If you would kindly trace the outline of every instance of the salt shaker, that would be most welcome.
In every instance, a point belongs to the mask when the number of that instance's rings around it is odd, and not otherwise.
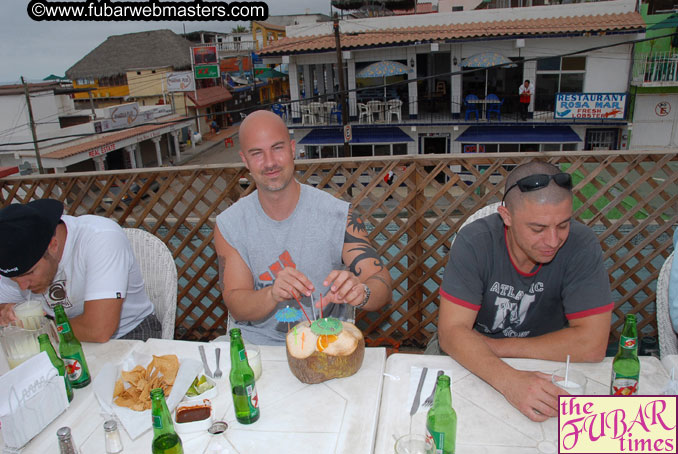
[[[57,434],[59,445],[59,454],[79,454],[75,447],[71,434],[71,430],[70,427],[62,427],[57,430]]]
[[[119,431],[117,426],[117,422],[111,419],[104,422],[105,442],[106,454],[117,454],[123,452],[123,447]]]

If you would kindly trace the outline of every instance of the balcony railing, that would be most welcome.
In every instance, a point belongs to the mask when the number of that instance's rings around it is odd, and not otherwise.
[[[393,302],[375,313],[358,312],[357,322],[372,346],[381,340],[422,347],[435,331],[438,318],[438,293],[448,248],[460,226],[476,209],[501,200],[507,168],[534,158],[545,159],[574,174],[574,218],[592,227],[602,247],[615,303],[611,338],[619,338],[625,312],[637,313],[640,333],[656,336],[655,289],[660,268],[672,249],[671,235],[678,220],[676,205],[678,194],[678,151],[669,150],[661,152],[618,151],[500,154],[431,155],[370,158],[319,159],[298,161],[296,177],[301,183],[312,184],[353,205],[362,216],[378,252],[393,278]],[[0,179],[0,205],[48,197],[65,201],[67,215],[98,214],[112,219],[124,226],[142,228],[158,236],[173,252],[179,275],[176,337],[182,339],[210,339],[226,332],[227,313],[218,288],[218,267],[212,236],[216,216],[241,197],[252,192],[255,186],[243,165],[214,165],[34,176]],[[395,175],[390,185],[383,178],[392,170]],[[140,186],[139,192],[128,191],[135,182]]]
[[[672,52],[658,52],[650,54],[641,54],[636,56],[635,63],[633,69],[633,84],[640,86],[678,86],[678,53]]]
[[[253,51],[255,50],[255,41],[251,40],[247,41],[234,41],[224,42],[218,43],[218,51],[221,52]]]

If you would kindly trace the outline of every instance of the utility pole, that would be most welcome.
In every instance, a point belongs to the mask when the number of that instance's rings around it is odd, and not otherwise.
[[[344,132],[349,119],[349,112],[346,97],[343,62],[339,28],[339,19],[335,16],[333,23],[337,56],[337,67],[339,79],[339,88],[341,104],[342,127],[342,134],[344,138],[343,158],[350,156],[350,148],[349,144],[346,140],[346,135]]]
[[[44,174],[44,170],[42,166],[41,158],[36,134],[34,118],[33,117],[32,108],[27,84],[25,81],[23,76],[21,76],[21,81],[24,87],[25,97],[29,115],[30,124],[32,135],[36,158],[40,175],[41,174]]]

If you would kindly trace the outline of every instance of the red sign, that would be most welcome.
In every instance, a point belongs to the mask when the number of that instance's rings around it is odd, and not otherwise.
[[[217,50],[216,46],[204,46],[200,47],[196,47],[192,48],[193,57],[193,61],[195,65],[208,64],[215,64],[218,62],[217,55]]]
[[[117,148],[115,143],[105,145],[101,146],[89,151],[89,155],[90,157],[94,157],[106,154],[109,152],[113,151]]]

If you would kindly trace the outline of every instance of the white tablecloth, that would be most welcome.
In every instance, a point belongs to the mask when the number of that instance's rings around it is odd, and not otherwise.
[[[532,422],[507,402],[502,395],[448,356],[440,356],[405,354],[394,354],[387,359],[375,452],[381,454],[393,453],[394,438],[409,432],[424,433],[427,408],[421,408],[413,417],[409,415],[412,400],[407,398],[411,380],[418,381],[419,375],[410,377],[412,366],[428,367],[428,374],[435,374],[440,369],[452,371],[452,402],[458,416],[457,437],[457,451],[466,453],[523,454],[556,453],[558,440],[556,417],[541,423]],[[640,394],[657,394],[665,385],[669,377],[659,360],[652,357],[641,357],[641,373],[639,389]],[[572,363],[571,367],[584,373],[588,377],[587,394],[608,394],[612,358],[605,358],[604,362],[593,364]],[[506,359],[507,363],[517,369],[539,371],[550,373],[563,366],[563,363],[525,359]],[[424,387],[421,395],[424,400],[432,390]]]
[[[324,453],[369,454],[373,453],[386,357],[384,348],[368,348],[361,368],[354,376],[313,385],[302,384],[289,370],[284,347],[261,346],[263,374],[257,383],[261,413],[260,419],[252,425],[241,425],[235,419],[228,381],[230,362],[228,342],[213,342],[204,344],[210,368],[214,371],[216,346],[221,348],[221,366],[224,376],[217,382],[218,394],[212,401],[215,419],[227,421],[230,427],[224,434],[213,436],[207,433],[182,435],[184,452],[193,454],[219,452],[228,452],[232,454],[285,453]],[[70,426],[76,443],[83,454],[104,452],[103,414],[90,386],[77,391],[70,408],[26,446],[25,453],[39,453],[56,452],[56,430],[63,426]],[[104,344],[83,344],[90,369],[95,376],[106,361],[119,362],[132,350],[155,355],[174,354],[180,357],[200,359],[197,342],[150,339],[145,343],[138,341],[111,341]],[[122,428],[121,433],[125,454],[138,453],[149,454],[153,434],[151,430],[132,441]]]

